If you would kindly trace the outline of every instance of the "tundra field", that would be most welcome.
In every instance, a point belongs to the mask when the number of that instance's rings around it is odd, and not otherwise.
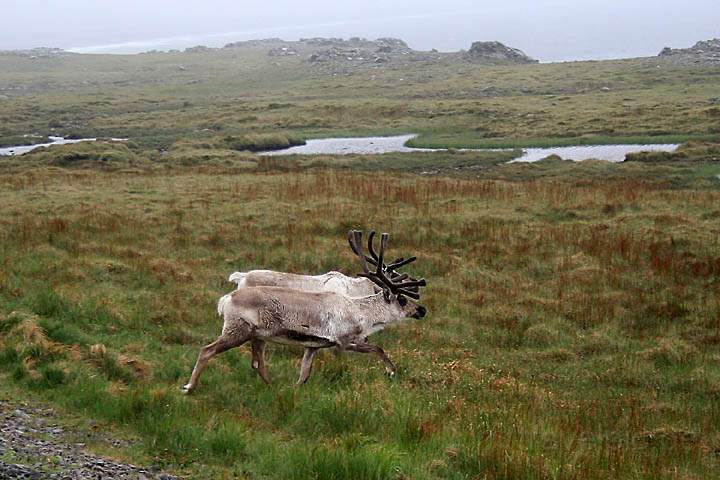
[[[184,478],[451,479],[704,479],[720,477],[720,176],[720,107],[710,99],[720,94],[720,67],[677,67],[654,59],[515,66],[466,64],[459,61],[332,74],[292,58],[267,59],[259,47],[245,51],[119,56],[74,56],[34,60],[0,55],[0,83],[8,93],[0,101],[0,143],[10,144],[27,133],[129,138],[128,142],[67,144],[0,161],[0,398],[51,404],[78,433],[102,430],[121,442],[87,439],[87,450],[140,465],[153,465]],[[429,316],[392,327],[372,337],[399,366],[397,377],[389,379],[376,356],[321,351],[307,385],[295,387],[301,350],[270,344],[266,358],[273,384],[267,387],[250,367],[249,346],[223,353],[210,362],[194,395],[181,394],[200,348],[216,338],[223,323],[216,313],[217,298],[232,290],[228,273],[259,268],[318,274],[336,268],[350,275],[362,270],[345,239],[350,228],[390,231],[389,256],[419,256],[410,273],[429,280],[421,301]],[[637,155],[624,163],[545,161],[534,164],[506,164],[518,151],[413,153],[372,156],[259,157],[249,151],[321,135],[419,133],[418,144],[437,146],[509,146],[606,143],[619,138],[692,140],[674,154]],[[13,457],[6,449],[0,461],[31,465],[38,459]]]

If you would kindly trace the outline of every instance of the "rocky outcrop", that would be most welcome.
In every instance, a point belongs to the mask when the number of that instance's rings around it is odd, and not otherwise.
[[[74,55],[76,54],[72,53],[59,48],[39,47],[37,48],[22,50],[0,50],[0,55],[4,55],[24,57],[33,59],[38,58],[46,58],[63,56]]]
[[[311,54],[308,60],[312,63],[330,63],[334,62],[345,63],[354,63],[358,64],[367,63],[385,63],[389,61],[389,57],[381,53],[377,50],[373,52],[369,50],[360,48],[343,48],[335,46],[328,49],[319,50]]]
[[[318,38],[300,38],[299,42],[309,45],[325,47],[334,46],[343,46],[347,43],[344,39],[334,37],[326,38],[316,37]]]
[[[693,47],[682,49],[677,49],[666,47],[660,52],[659,57],[678,64],[720,65],[720,39],[713,39],[711,40],[697,42]]]
[[[264,39],[260,39],[243,41],[239,41],[226,44],[222,49],[228,49],[248,47],[253,47],[264,46],[288,43],[279,38],[268,38]]]
[[[384,37],[376,40],[375,42],[378,46],[378,50],[388,52],[407,51],[411,50],[409,46],[403,40],[395,38],[389,37]]]
[[[217,49],[201,45],[197,45],[199,46],[189,47],[184,50],[185,53],[203,53],[212,51]]]
[[[468,61],[475,62],[491,62],[512,63],[523,64],[538,63],[538,61],[530,57],[520,50],[509,47],[497,41],[489,42],[477,42],[473,43],[469,51],[466,52],[464,56]]]
[[[463,61],[476,64],[525,64],[538,62],[517,49],[509,47],[499,42],[474,42],[469,51],[451,52],[440,52],[434,49],[429,51],[419,51],[412,48],[403,40],[391,37],[384,37],[373,40],[357,37],[346,39],[330,37],[332,38],[302,38],[296,41],[288,41],[277,38],[270,38],[232,42],[220,48],[199,45],[187,48],[182,52],[175,50],[166,52],[176,54],[191,54],[240,53],[245,49],[250,49],[258,53],[265,53],[275,65],[296,61],[306,62],[318,69],[334,74],[347,74],[364,69],[390,69],[407,67],[411,64],[425,64],[430,65],[445,61]],[[59,54],[57,49],[37,49],[32,51],[35,55],[44,54]],[[154,50],[144,53],[159,55],[165,52]],[[15,50],[14,55],[24,53]],[[182,71],[186,67],[177,67]]]
[[[410,63],[433,63],[447,59],[460,59],[477,64],[528,64],[537,62],[518,49],[512,48],[497,42],[475,42],[469,51],[441,53],[436,50],[428,51],[418,51],[411,48],[402,40],[394,38],[380,38],[373,41],[359,38],[353,38],[346,40],[333,38],[329,39],[304,39],[300,41],[306,47],[318,47],[308,57],[308,61],[313,64],[322,65],[334,71],[349,71],[354,68],[365,66],[372,66],[378,68],[385,64],[389,66],[406,66]]]
[[[404,41],[394,38],[381,38],[374,40],[355,37],[347,40],[335,38],[323,39],[319,38],[301,39],[299,42],[311,47],[322,47],[313,51],[308,58],[309,62],[315,64],[324,64],[337,67],[346,66],[377,65],[390,63],[401,58],[405,60],[412,60],[419,53],[411,49]]]
[[[288,46],[282,46],[284,47],[273,48],[268,51],[268,56],[296,56],[300,53],[293,48]]]

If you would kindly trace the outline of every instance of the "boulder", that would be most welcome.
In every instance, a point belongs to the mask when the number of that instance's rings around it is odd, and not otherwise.
[[[496,61],[523,64],[539,63],[538,61],[530,57],[520,50],[505,45],[495,40],[490,42],[474,42],[471,47],[465,54],[466,59],[473,62],[479,62]]]

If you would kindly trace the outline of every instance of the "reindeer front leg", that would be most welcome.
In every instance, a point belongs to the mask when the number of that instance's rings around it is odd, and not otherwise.
[[[313,361],[316,354],[319,348],[313,347],[306,347],[304,353],[301,364],[300,375],[297,384],[300,385],[305,383],[308,379],[310,375]]]
[[[381,347],[362,341],[358,341],[354,342],[350,342],[345,349],[361,353],[373,353],[379,356],[384,363],[388,376],[393,377],[396,372],[396,367]]]

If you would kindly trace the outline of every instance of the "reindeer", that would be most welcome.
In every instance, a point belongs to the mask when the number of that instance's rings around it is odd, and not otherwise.
[[[350,277],[340,272],[334,271],[319,275],[306,275],[266,270],[252,270],[248,272],[235,272],[229,276],[228,281],[238,284],[237,289],[248,287],[267,286],[281,287],[312,292],[334,292],[353,297],[372,295],[381,291],[373,281],[364,277]],[[384,270],[393,278],[400,276],[397,269],[414,262],[417,258],[413,256],[407,259],[403,257],[397,258],[387,265],[383,265]],[[369,256],[365,257],[367,262],[373,267],[377,267],[378,254],[375,249],[374,239],[376,232],[372,229],[369,233],[367,243]],[[255,344],[253,344],[253,353],[262,360],[258,363],[263,364],[264,352],[255,352]],[[355,254],[359,254],[355,248],[353,242],[349,243]],[[334,349],[335,354],[340,353],[343,349],[339,347]],[[411,291],[418,292],[418,287],[410,287]],[[262,372],[262,367],[257,371]],[[220,310],[218,315],[222,316]],[[407,277],[411,280],[415,278]]]
[[[354,297],[335,292],[312,292],[273,286],[243,287],[220,299],[218,309],[224,320],[222,332],[218,339],[201,350],[189,382],[182,389],[190,394],[196,387],[201,373],[211,358],[218,354],[252,341],[252,365],[265,383],[270,383],[263,357],[265,342],[305,346],[298,383],[304,384],[309,378],[314,358],[319,349],[338,346],[351,351],[377,354],[384,363],[387,373],[393,375],[397,368],[380,347],[365,341],[366,337],[406,318],[424,318],[427,309],[415,302],[420,299],[419,288],[426,285],[426,280],[408,280],[409,274],[399,274],[392,278],[387,275],[388,265],[384,265],[384,254],[390,235],[382,233],[378,258],[367,257],[361,247],[362,231],[349,231],[348,238],[350,245],[361,261],[363,272],[359,275],[372,281],[380,291],[366,296]],[[375,270],[371,272],[367,263],[374,263]]]
[[[332,292],[341,293],[353,297],[371,295],[380,291],[376,284],[368,278],[362,277],[356,278],[347,276],[340,272],[334,271],[319,275],[301,275],[290,273],[267,270],[253,270],[248,272],[236,272],[230,275],[228,281],[236,283],[238,288],[265,286],[283,287],[311,292]],[[399,276],[398,269],[415,261],[417,257],[411,257],[407,259],[401,257],[382,267],[393,279]],[[368,236],[368,252],[371,256],[366,256],[366,260],[373,268],[377,266],[378,255],[375,250],[374,243],[375,231],[371,231]],[[351,248],[357,253],[351,242]],[[417,287],[412,289],[417,293]]]

